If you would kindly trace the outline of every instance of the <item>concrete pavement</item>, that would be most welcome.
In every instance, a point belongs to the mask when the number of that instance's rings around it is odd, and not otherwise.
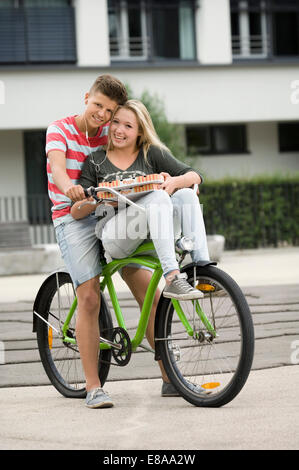
[[[219,409],[197,408],[191,405],[181,398],[160,398],[160,379],[109,383],[109,392],[115,403],[114,408],[99,410],[86,409],[82,400],[68,400],[59,395],[53,387],[30,387],[8,388],[0,390],[0,412],[1,418],[0,449],[38,449],[143,450],[164,449],[195,450],[224,449],[299,449],[299,366],[293,366],[252,372],[244,389],[231,403]]]
[[[224,251],[220,260],[217,266],[232,276],[241,287],[252,286],[275,285],[298,284],[299,289],[299,247],[286,247],[284,248],[269,248],[254,250]],[[0,303],[24,301],[29,301],[33,300],[42,282],[47,276],[47,274],[35,274],[31,275],[5,276],[0,276]],[[117,291],[122,292],[129,292],[127,286],[117,273],[115,276],[115,283]]]
[[[68,400],[59,395],[52,386],[10,387],[0,389],[0,414],[1,418],[0,449],[93,449],[97,450],[172,449],[299,449],[299,331],[291,325],[297,325],[296,310],[299,299],[299,248],[282,248],[280,249],[246,250],[239,252],[225,252],[218,266],[232,275],[242,287],[253,286],[274,286],[273,304],[275,304],[275,294],[284,291],[284,286],[289,286],[295,300],[294,309],[285,330],[285,354],[290,365],[252,371],[243,390],[232,402],[220,409],[196,408],[180,398],[160,398],[161,380],[155,378],[144,380],[118,380],[106,383],[106,387],[115,402],[115,408],[103,410],[88,410],[82,400]],[[1,303],[32,301],[45,275],[0,277]],[[126,286],[119,277],[116,290],[126,293]],[[276,343],[272,344],[270,354],[275,354]],[[298,285],[298,297],[295,293]]]

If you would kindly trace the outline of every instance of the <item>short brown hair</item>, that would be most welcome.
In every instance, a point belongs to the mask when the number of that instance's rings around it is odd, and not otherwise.
[[[107,74],[103,74],[96,79],[89,92],[91,94],[98,92],[100,92],[119,104],[122,105],[128,100],[128,96],[126,88],[124,84],[114,76]]]

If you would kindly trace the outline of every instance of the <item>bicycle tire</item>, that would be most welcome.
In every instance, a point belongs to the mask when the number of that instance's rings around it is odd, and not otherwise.
[[[189,336],[184,328],[175,311],[171,300],[161,296],[161,302],[158,306],[156,332],[156,348],[170,380],[181,396],[186,400],[196,406],[207,407],[219,407],[228,403],[236,397],[243,387],[247,379],[251,369],[254,353],[254,331],[252,319],[248,304],[240,288],[228,274],[213,266],[196,267],[196,285],[202,287],[204,294],[204,298],[198,301],[218,336],[211,339],[211,334],[195,314],[194,326],[198,328],[196,338]],[[179,302],[190,324],[193,320],[193,305],[191,301]],[[186,269],[188,277],[188,282],[193,285],[194,279],[194,270],[193,267]],[[192,319],[186,307],[187,303],[192,304]],[[202,387],[206,393],[202,394]]]
[[[85,381],[78,348],[67,344],[41,319],[37,317],[36,329],[37,341],[41,362],[48,377],[53,386],[64,396],[68,398],[83,398],[86,396]],[[75,294],[69,273],[58,272],[59,293],[59,297],[58,294],[56,275],[50,278],[41,291],[38,304],[36,308],[37,313],[59,330],[59,321],[58,304],[60,300],[60,307],[61,323],[63,323],[71,305],[74,299]],[[104,330],[111,330],[113,325],[110,311],[103,293],[101,293],[101,304],[99,316],[99,326],[102,336],[105,336]],[[109,373],[111,357],[111,349],[107,349],[99,351],[99,377],[103,387]],[[75,310],[67,335],[75,338],[75,322],[76,312]],[[100,363],[100,360],[107,361],[107,363]]]

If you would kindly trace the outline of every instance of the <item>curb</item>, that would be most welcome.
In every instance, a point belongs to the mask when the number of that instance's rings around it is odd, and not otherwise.
[[[51,272],[64,265],[63,261],[61,257],[59,248],[57,244],[47,244],[45,245],[36,245],[30,249],[25,249],[13,250],[9,249],[0,251],[0,276],[4,276],[30,274],[45,274]],[[225,241],[224,237],[221,235],[208,235],[207,239],[210,257],[213,261],[220,261],[224,249]]]

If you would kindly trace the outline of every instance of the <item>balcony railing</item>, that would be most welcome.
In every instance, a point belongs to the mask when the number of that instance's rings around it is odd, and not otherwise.
[[[120,37],[111,37],[110,40],[110,52],[112,60],[114,59],[125,60],[145,60],[149,57],[150,53],[150,42],[149,37],[131,37],[126,40]]]
[[[270,48],[270,40],[269,35],[253,35],[249,36],[232,36],[232,52],[234,57],[246,58],[250,58],[255,57],[264,58],[268,56]]]
[[[52,222],[50,208],[51,204],[47,195],[39,195],[35,196],[14,196],[0,197],[0,224],[11,224],[12,227],[15,222],[17,231],[21,227],[20,223],[26,223],[28,226],[32,245],[54,243],[56,243],[54,228]],[[6,240],[7,247],[11,246],[10,240]],[[3,247],[5,240],[1,244]]]

